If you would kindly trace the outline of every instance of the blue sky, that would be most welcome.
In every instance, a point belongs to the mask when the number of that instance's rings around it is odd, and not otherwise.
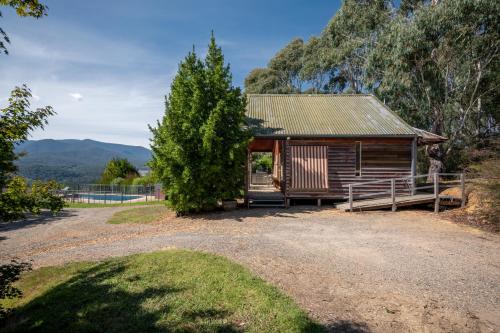
[[[27,83],[34,95],[33,106],[52,105],[58,114],[50,119],[45,131],[36,131],[31,139],[54,138],[91,139],[149,147],[150,134],[146,126],[162,117],[164,110],[164,95],[168,94],[170,84],[179,63],[195,44],[198,54],[204,55],[212,28],[231,67],[235,85],[243,86],[244,78],[252,68],[264,66],[275,53],[294,37],[307,38],[319,34],[340,5],[340,1],[273,0],[259,1],[214,0],[210,1],[178,0],[161,1],[89,0],[84,1],[46,0],[49,9],[48,16],[39,20],[17,17],[11,9],[3,8],[0,23],[11,39],[8,56],[0,56],[0,107],[5,107],[10,90],[16,85]]]

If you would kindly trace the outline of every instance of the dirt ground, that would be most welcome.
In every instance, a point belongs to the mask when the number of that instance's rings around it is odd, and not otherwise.
[[[334,332],[500,332],[500,236],[449,222],[432,213],[419,211],[357,213],[343,213],[333,209],[320,209],[308,207],[284,209],[259,209],[214,213],[191,217],[175,218],[172,213],[157,223],[109,225],[104,222],[115,212],[126,208],[69,209],[57,218],[45,217],[0,226],[0,261],[7,261],[14,257],[25,260],[31,259],[36,267],[59,264],[80,260],[97,260],[110,257],[177,247],[208,251],[226,256],[244,265],[294,298],[308,313]]]

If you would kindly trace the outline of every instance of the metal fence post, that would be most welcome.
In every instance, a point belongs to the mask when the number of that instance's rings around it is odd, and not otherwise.
[[[353,188],[352,184],[349,184],[349,208],[350,212],[353,212]]]
[[[461,193],[461,206],[462,208],[465,207],[466,201],[465,184],[465,177],[464,173],[461,173],[460,175]]]
[[[391,193],[392,207],[392,211],[395,212],[397,208],[396,203],[396,192],[395,183],[395,179],[391,179]]]
[[[435,203],[434,212],[437,213],[439,212],[439,206],[440,202],[439,195],[439,180],[438,173],[434,173],[434,189]]]

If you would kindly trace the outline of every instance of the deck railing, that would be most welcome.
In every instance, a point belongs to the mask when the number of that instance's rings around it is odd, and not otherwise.
[[[395,211],[397,207],[397,197],[409,196],[413,196],[419,193],[433,193],[435,201],[435,212],[439,212],[440,196],[440,190],[459,186],[461,190],[461,202],[462,208],[465,204],[465,177],[463,173],[434,173],[432,179],[432,183],[427,182],[428,175],[420,175],[403,177],[379,180],[360,183],[355,183],[349,184],[349,193],[348,197],[349,203],[349,210],[352,212],[354,208],[354,200],[390,198],[392,205],[392,210]],[[355,188],[371,186],[376,185],[375,187],[388,188],[381,191],[361,194],[355,194]],[[399,188],[396,187],[399,182]]]

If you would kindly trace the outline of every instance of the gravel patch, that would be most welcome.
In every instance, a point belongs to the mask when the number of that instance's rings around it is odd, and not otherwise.
[[[157,223],[109,225],[105,222],[114,212],[129,208],[113,207],[91,209],[69,209],[56,218],[46,216],[28,221],[0,225],[0,261],[7,261],[14,257],[24,260],[33,260],[35,267],[60,264],[72,261],[92,260],[171,248],[188,248],[221,254],[247,266],[258,275],[276,285],[293,298],[312,316],[336,332],[500,332],[500,236],[446,221],[433,213],[418,211],[354,213],[344,213],[331,209],[302,208],[240,210],[232,212],[221,212],[181,218],[170,214]]]

